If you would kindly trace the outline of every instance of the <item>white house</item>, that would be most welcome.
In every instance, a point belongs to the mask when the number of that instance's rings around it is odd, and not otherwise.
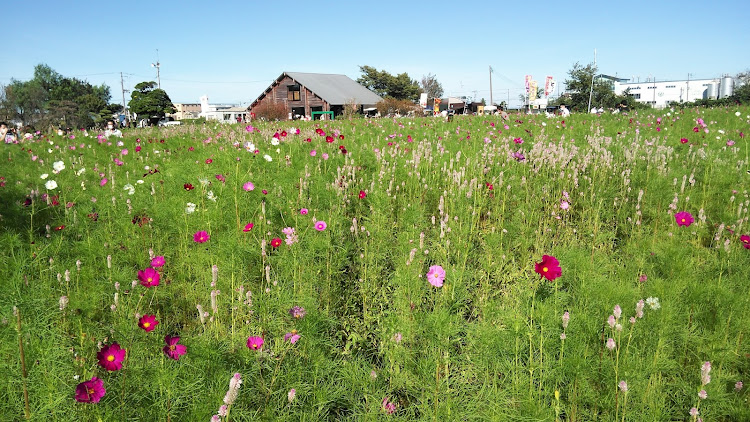
[[[200,98],[201,102],[201,110],[198,116],[206,118],[208,120],[216,120],[229,123],[236,123],[240,118],[240,121],[246,121],[248,116],[248,107],[238,107],[231,105],[225,105],[209,104],[207,95],[205,95]]]
[[[614,81],[614,93],[621,96],[629,89],[628,94],[640,103],[645,103],[657,108],[663,108],[668,106],[670,102],[691,102],[702,99],[709,99],[724,98],[732,95],[733,89],[733,81],[731,77],[726,76],[721,78],[665,81],[628,82]]]

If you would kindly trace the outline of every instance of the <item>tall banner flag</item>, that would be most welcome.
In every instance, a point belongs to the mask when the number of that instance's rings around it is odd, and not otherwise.
[[[531,80],[533,81],[530,81],[529,93],[528,97],[529,99],[529,103],[530,103],[536,100],[537,96],[537,94],[538,84],[536,80]]]
[[[550,82],[550,86],[549,90],[550,94],[554,94],[556,86],[556,81],[553,79],[551,79]]]
[[[525,78],[525,88],[527,93],[531,92],[530,91],[530,83],[532,79],[532,75],[526,75]]]
[[[553,79],[553,77],[551,76],[547,76],[545,82],[545,97],[548,97],[552,91],[552,87],[551,87]]]
[[[421,93],[419,103],[421,108],[423,108],[423,109],[427,107],[428,94],[426,93]]]

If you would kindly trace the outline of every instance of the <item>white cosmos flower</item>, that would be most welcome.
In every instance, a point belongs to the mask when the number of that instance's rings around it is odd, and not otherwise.
[[[45,173],[41,175],[40,178],[43,179],[47,179],[48,175],[49,174]]]
[[[210,201],[216,202],[217,198],[214,194],[213,191],[208,191],[207,195],[207,199],[212,200]]]
[[[734,114],[738,117],[742,116],[741,115],[741,112],[739,111],[738,111]]]
[[[53,190],[57,188],[58,186],[55,180],[50,180],[45,183],[45,185],[46,189],[51,190]]]
[[[648,297],[645,301],[649,306],[652,310],[656,310],[660,308],[660,306],[659,299],[654,297]]]
[[[143,184],[144,182],[144,181],[140,179],[135,182],[138,184]]]
[[[135,188],[132,184],[128,183],[123,188],[123,190],[127,190],[129,195],[133,195],[135,192]]]
[[[81,168],[75,172],[76,176],[79,176],[84,173],[86,169],[85,168]]]
[[[189,202],[186,204],[185,213],[187,214],[191,214],[195,211],[196,207],[196,204]]]
[[[199,178],[200,185],[204,187],[208,185],[209,182],[208,181],[206,178]]]
[[[57,161],[53,163],[53,169],[58,172],[59,172],[65,169],[65,165],[63,161]]]
[[[265,154],[263,158],[267,161],[270,162],[272,161],[272,157],[270,155],[266,154]]]
[[[271,144],[275,146],[279,145],[279,141],[278,139],[274,137],[273,139],[272,137]]]

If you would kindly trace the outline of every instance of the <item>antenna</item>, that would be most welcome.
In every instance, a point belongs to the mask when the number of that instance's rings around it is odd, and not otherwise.
[[[156,49],[157,55],[157,59],[156,63],[151,63],[151,67],[155,67],[157,71],[157,74],[158,88],[161,89],[160,82],[160,65],[159,58],[158,49]]]

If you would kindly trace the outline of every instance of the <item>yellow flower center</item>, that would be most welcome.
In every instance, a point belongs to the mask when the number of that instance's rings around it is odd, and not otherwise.
[[[682,222],[684,223],[686,221],[685,218],[682,218],[681,221]]]
[[[87,391],[89,395],[93,395],[95,392],[95,390],[91,388],[90,387]]]
[[[143,324],[144,328],[147,328],[151,326],[151,323],[147,322],[144,322]]]
[[[152,282],[153,278],[152,280],[152,277],[149,277],[147,278],[147,282],[150,282],[148,283]]]
[[[548,267],[543,267],[542,270],[544,272],[548,272]]]
[[[293,329],[291,332],[291,334],[295,335],[299,332],[295,329]]]
[[[175,345],[170,345],[169,348],[170,351],[174,351],[176,349]]]
[[[111,362],[115,360],[115,359],[114,355],[110,355],[107,357],[107,361]]]

